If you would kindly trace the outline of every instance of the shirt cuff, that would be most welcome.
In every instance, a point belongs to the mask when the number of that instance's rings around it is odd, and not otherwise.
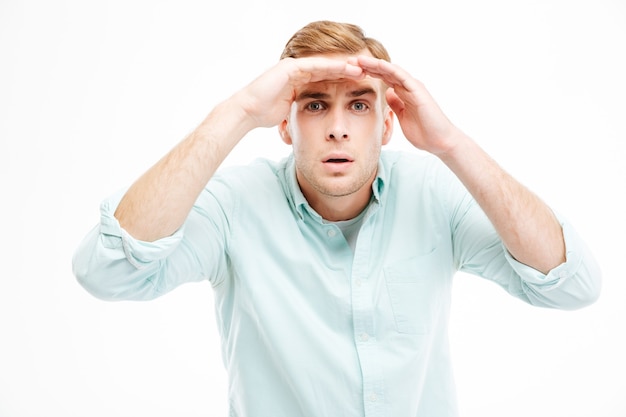
[[[539,271],[514,259],[505,247],[505,255],[507,260],[516,272],[526,284],[540,291],[548,291],[557,288],[570,277],[576,274],[581,264],[583,257],[582,241],[569,223],[561,216],[556,214],[558,220],[561,225],[565,244],[566,256],[566,261],[552,269],[546,274]]]
[[[125,193],[125,190],[121,190],[111,196],[103,201],[100,206],[101,221],[100,222],[100,229],[103,245],[110,249],[121,249],[130,263],[138,269],[142,269],[154,262],[165,258],[174,251],[182,239],[184,226],[170,236],[151,242],[143,241],[136,239],[123,229],[114,215],[116,209]]]

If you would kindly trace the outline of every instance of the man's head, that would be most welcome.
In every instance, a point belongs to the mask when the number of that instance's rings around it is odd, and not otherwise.
[[[299,185],[310,204],[329,220],[344,220],[362,209],[371,194],[371,185],[376,175],[381,147],[390,140],[394,115],[385,102],[386,87],[382,80],[368,76],[361,80],[344,79],[312,82],[297,88],[289,116],[278,126],[284,142],[292,145]],[[344,60],[355,59],[359,55],[370,55],[377,58],[389,60],[388,52],[378,41],[366,37],[360,27],[350,24],[322,21],[309,24],[295,34],[286,45],[282,58],[325,57]]]

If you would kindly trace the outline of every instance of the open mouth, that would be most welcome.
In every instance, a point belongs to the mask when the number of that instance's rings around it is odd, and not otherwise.
[[[349,159],[343,158],[332,158],[325,161],[327,163],[342,163],[351,162]]]

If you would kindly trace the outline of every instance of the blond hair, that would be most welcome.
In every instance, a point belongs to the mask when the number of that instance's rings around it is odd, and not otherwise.
[[[287,43],[281,55],[281,59],[289,57],[293,58],[297,58],[320,54],[327,54],[338,53],[354,55],[360,53],[366,49],[376,58],[391,61],[388,53],[384,46],[378,41],[372,38],[366,37],[364,32],[358,25],[323,20],[310,23],[295,33]]]

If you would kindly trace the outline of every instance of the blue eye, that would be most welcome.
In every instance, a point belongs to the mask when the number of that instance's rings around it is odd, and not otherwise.
[[[369,108],[368,107],[365,103],[361,102],[354,102],[352,106],[354,110],[360,112],[365,111]]]

